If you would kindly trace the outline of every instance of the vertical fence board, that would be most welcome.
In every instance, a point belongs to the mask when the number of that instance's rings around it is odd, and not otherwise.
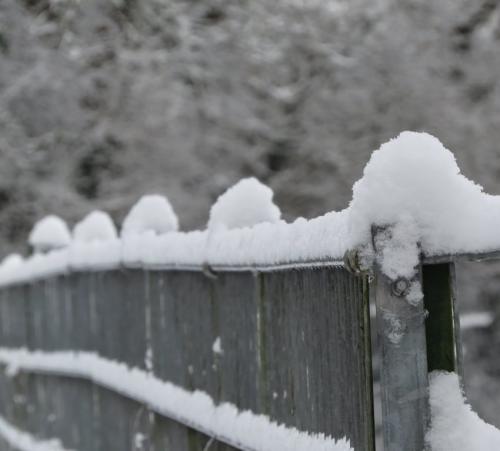
[[[210,343],[212,347],[213,368],[218,377],[218,392],[214,398],[220,402],[231,402],[243,410],[260,411],[259,400],[259,358],[258,349],[259,343],[257,323],[258,314],[256,292],[257,276],[251,273],[226,274],[220,273],[217,280],[215,295],[212,301],[216,310],[213,321],[213,337],[218,340],[221,350],[221,354],[213,350],[214,342]]]
[[[97,335],[96,348],[100,355],[116,361],[125,363],[130,367],[146,369],[146,312],[144,300],[145,290],[145,279],[143,271],[115,270],[96,274],[96,280],[95,295],[98,300],[96,307]],[[150,434],[149,416],[147,409],[137,403],[104,389],[98,389],[98,398],[100,414],[99,433],[102,451],[125,449],[142,449],[147,446],[147,438]],[[146,438],[146,443],[139,438]]]
[[[265,273],[261,275],[260,311],[262,386],[261,391],[264,412],[288,425],[312,432],[322,432],[337,438],[347,436],[356,449],[373,449],[373,423],[370,349],[366,346],[369,330],[365,329],[364,319],[368,313],[368,297],[364,290],[362,278],[356,278],[341,268],[331,268],[298,271]]]

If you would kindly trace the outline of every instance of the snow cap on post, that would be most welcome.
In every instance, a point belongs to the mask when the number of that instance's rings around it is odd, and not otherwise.
[[[178,219],[170,203],[166,197],[159,195],[145,195],[133,206],[126,217],[123,222],[121,233],[122,237],[140,234],[151,231],[158,235],[178,230]]]
[[[363,177],[353,186],[353,197],[349,209],[350,248],[369,242],[371,226],[385,226],[404,222],[411,225],[412,235],[416,235],[420,242],[424,253],[430,255],[463,252],[472,252],[498,248],[498,228],[500,224],[500,197],[487,195],[482,191],[482,187],[464,177],[461,173],[454,156],[438,139],[426,133],[404,131],[395,138],[384,144],[374,152],[364,170]]]
[[[230,188],[220,196],[212,207],[210,213],[208,228],[211,230],[222,228],[233,229],[238,228],[251,227],[257,224],[267,222],[272,223],[276,223],[280,221],[281,215],[280,209],[273,203],[273,191],[268,187],[260,182],[255,177],[247,178],[241,180]]]
[[[73,237],[75,241],[82,243],[88,243],[96,241],[103,241],[117,239],[117,233],[116,228],[109,214],[102,211],[96,210],[87,215],[85,218],[75,225],[73,232]]]
[[[49,215],[37,222],[34,226],[29,236],[29,243],[37,253],[44,253],[56,249],[65,247],[71,242],[71,235],[67,225],[61,218],[53,215]]]

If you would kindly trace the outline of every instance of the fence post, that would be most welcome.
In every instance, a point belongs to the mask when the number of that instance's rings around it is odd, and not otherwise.
[[[384,451],[422,451],[425,446],[425,435],[429,418],[428,405],[428,377],[425,320],[425,312],[423,302],[413,305],[406,300],[404,288],[410,281],[403,280],[391,281],[375,264],[372,294],[376,303],[377,315],[377,331],[381,353],[381,390],[383,421]],[[420,264],[412,281],[421,281],[422,275]],[[381,252],[380,248],[374,251]]]

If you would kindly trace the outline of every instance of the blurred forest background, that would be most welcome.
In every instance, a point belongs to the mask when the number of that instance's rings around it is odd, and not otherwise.
[[[254,175],[274,189],[277,202],[288,219],[298,216],[310,217],[348,206],[353,182],[359,178],[372,150],[404,129],[425,130],[439,137],[455,154],[463,173],[497,195],[500,191],[500,2],[496,0],[442,0],[438,2],[401,0],[0,0],[0,254],[21,248],[34,221],[51,212],[73,223],[94,208],[106,209],[119,223],[132,204],[144,193],[156,192],[168,195],[185,229],[205,226],[210,205],[219,194],[243,176]],[[466,331],[468,391],[475,408],[488,420],[500,425],[500,267],[492,264],[459,267],[462,310],[497,312],[492,325]]]

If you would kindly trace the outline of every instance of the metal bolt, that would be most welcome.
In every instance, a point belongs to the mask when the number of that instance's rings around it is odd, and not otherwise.
[[[347,270],[353,274],[358,275],[362,274],[362,269],[361,269],[359,253],[357,249],[353,249],[351,250],[347,250],[344,255],[344,265]]]
[[[398,278],[397,280],[392,283],[391,289],[394,296],[401,297],[405,296],[409,293],[410,287],[410,283],[407,279],[403,278]]]

